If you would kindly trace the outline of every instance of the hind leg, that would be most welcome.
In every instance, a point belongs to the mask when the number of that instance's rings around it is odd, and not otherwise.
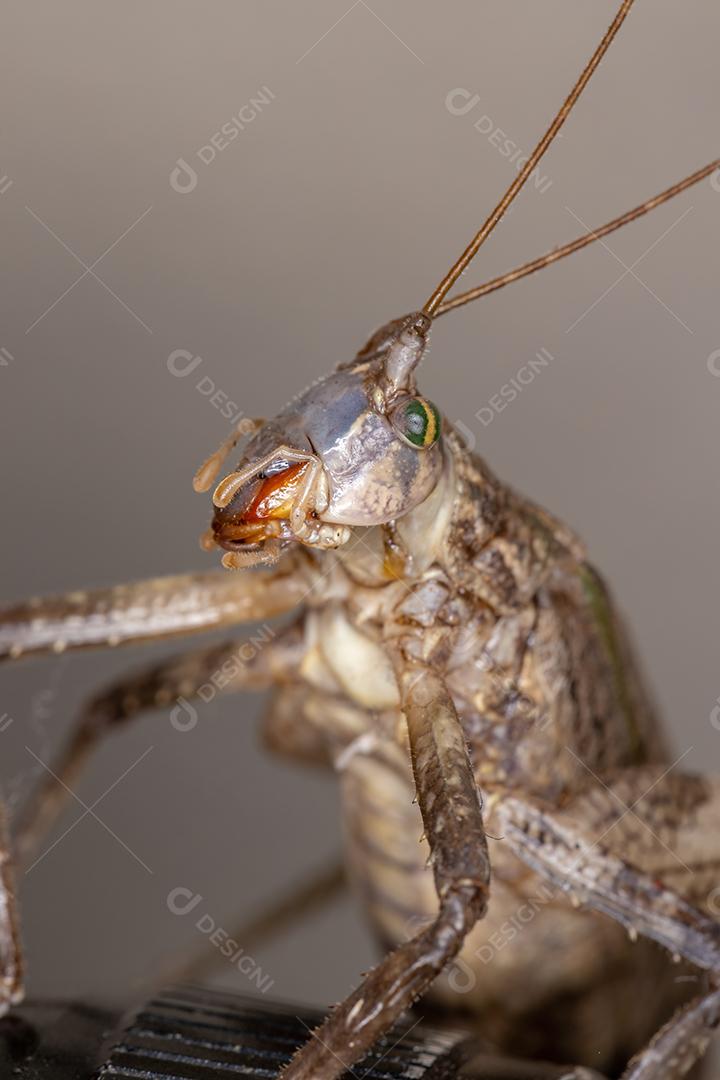
[[[720,991],[716,990],[701,998],[697,998],[674,1016],[657,1034],[646,1048],[632,1060],[623,1076],[623,1080],[679,1080],[687,1075],[692,1066],[701,1059],[708,1047],[715,1030],[720,1023]]]
[[[691,776],[667,775],[658,766],[625,771],[595,787],[560,812],[541,804],[515,797],[504,799],[497,808],[500,827],[510,848],[539,874],[578,905],[603,913],[624,925],[632,937],[643,934],[704,971],[711,987],[670,1020],[627,1068],[625,1080],[680,1080],[702,1056],[720,1019],[720,923],[705,911],[716,869],[720,814],[720,782]]]

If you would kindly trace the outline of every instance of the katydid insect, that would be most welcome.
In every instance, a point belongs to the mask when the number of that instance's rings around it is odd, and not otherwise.
[[[0,615],[0,648],[7,657],[160,638],[300,611],[237,675],[231,688],[276,686],[265,738],[280,754],[333,766],[339,774],[349,841],[348,863],[388,954],[315,1033],[282,1074],[288,1080],[331,1080],[366,1054],[402,1012],[426,991],[441,1003],[456,1005],[460,995],[445,974],[455,961],[474,975],[474,989],[462,998],[497,1044],[609,1069],[637,1052],[625,1075],[635,1080],[672,1080],[686,1074],[704,1050],[720,1017],[720,927],[702,908],[720,820],[718,783],[669,770],[663,741],[606,589],[570,530],[501,483],[467,448],[418,389],[416,374],[435,318],[454,307],[550,264],[665,202],[719,168],[712,163],[597,231],[452,300],[447,295],[548,148],[622,24],[633,2],[627,0],[559,113],[508,191],[421,310],[383,326],[356,356],[300,396],[272,421],[255,423],[235,469],[217,483],[207,548],[222,549],[227,574],[188,575],[35,602]],[[109,725],[127,721],[142,710],[189,697],[238,649],[237,642],[190,652],[141,674],[95,699],[56,771],[67,781]],[[2,1005],[10,1008],[23,992],[11,866],[5,857],[0,885]],[[497,928],[544,887],[549,897],[524,930],[523,946],[500,964],[481,959]],[[45,788],[15,846],[22,856],[53,819],[62,788]],[[667,958],[650,941],[706,973],[707,987],[689,1003]],[[208,459],[195,477],[198,491],[211,488],[245,428]],[[602,1045],[589,1048],[583,1024],[587,1012],[613,1018]],[[649,829],[638,835],[617,809],[632,803]],[[668,843],[697,870],[684,876],[666,856]],[[634,1005],[653,986],[653,1002]],[[500,837],[489,853],[487,835]]]

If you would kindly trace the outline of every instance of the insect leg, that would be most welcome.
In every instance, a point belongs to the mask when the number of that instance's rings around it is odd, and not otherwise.
[[[342,755],[367,729],[367,714],[342,697],[309,687],[305,681],[288,679],[275,691],[261,725],[261,737],[266,750],[299,763],[342,770]]]
[[[659,1031],[646,1048],[632,1060],[621,1080],[681,1080],[706,1051],[715,1030],[720,1023],[720,991],[716,990],[707,995],[696,999],[678,1013]]]
[[[317,692],[302,679],[292,675],[291,665],[287,665],[282,684],[276,687],[260,728],[262,740],[267,749],[294,762],[329,768],[342,752],[365,728],[367,716],[341,697],[334,698],[326,692]],[[237,942],[247,951],[274,938],[300,922],[310,913],[330,904],[347,885],[344,861],[339,858],[336,862],[295,884],[279,897],[263,905],[256,917],[244,922],[229,934]],[[205,946],[185,963],[164,975],[158,982],[163,985],[197,980],[219,960],[218,950]],[[333,717],[329,724],[329,707]]]
[[[299,923],[309,915],[322,909],[343,893],[348,883],[343,861],[339,858],[333,863],[325,866],[314,874],[291,886],[277,898],[265,904],[255,917],[244,921],[229,933],[229,938],[241,945],[246,952],[270,941]],[[159,985],[166,986],[199,981],[223,958],[218,951],[204,943],[203,947],[184,963],[156,980]]]
[[[12,1005],[21,1001],[23,996],[22,973],[22,957],[17,916],[13,874],[11,862],[9,839],[7,833],[4,810],[0,804],[0,1016],[4,1015]]]
[[[720,923],[701,909],[699,895],[709,887],[706,871],[716,866],[717,822],[720,811],[720,784],[690,776],[666,776],[656,767],[652,790],[628,806],[625,791],[637,790],[638,778],[646,788],[652,769],[631,770],[557,813],[535,803],[515,797],[505,798],[497,807],[500,832],[513,851],[538,873],[583,906],[597,910],[626,926],[631,936],[642,934],[708,973],[712,990],[677,1014],[630,1065],[626,1080],[675,1080],[685,1075],[702,1053],[720,1019]],[[681,892],[668,886],[665,877],[677,876]],[[681,869],[664,869],[675,859]],[[692,862],[692,870],[682,859]]]
[[[460,949],[468,931],[487,909],[490,869],[480,804],[461,728],[452,700],[442,680],[427,668],[413,667],[400,672],[402,708],[406,718],[416,791],[431,851],[439,904],[438,914],[433,923],[414,938],[393,950],[331,1014],[280,1075],[285,1080],[334,1080],[366,1053],[439,974]]]
[[[240,622],[266,618],[288,611],[298,604],[309,590],[309,584],[293,571],[296,563],[289,557],[272,571],[254,574],[227,574],[219,572],[182,575],[152,579],[132,584],[37,599],[0,611],[0,658],[16,658],[29,654],[97,646],[113,646],[123,643],[165,638],[194,633]]]
[[[30,801],[20,825],[16,842],[19,858],[25,860],[60,812],[79,773],[104,736],[148,709],[171,708],[170,720],[180,730],[188,730],[196,725],[198,714],[192,703],[208,687],[211,693],[264,688],[274,681],[287,677],[299,660],[302,644],[299,627],[292,626],[275,634],[268,631],[246,642],[232,641],[185,653],[147,669],[106,689],[89,702],[60,760],[51,773],[46,773],[38,790]]]
[[[720,976],[720,922],[702,911],[697,897],[668,885],[663,863],[658,861],[651,834],[640,842],[623,841],[626,816],[616,806],[614,814],[618,830],[611,824],[598,831],[588,827],[588,819],[579,816],[587,807],[580,799],[560,812],[554,812],[537,803],[514,796],[505,798],[497,805],[498,827],[506,842],[527,864],[582,905],[596,909],[626,926],[631,935],[642,934],[702,969]],[[687,871],[688,880],[703,881],[703,863],[717,864],[711,850],[698,858],[697,838],[679,827],[671,831],[657,828],[658,837],[669,850],[676,836],[676,851],[665,858],[691,858],[695,869]],[[716,817],[720,804],[720,791],[716,788],[712,799],[688,813],[690,821],[709,821]],[[609,803],[612,792],[592,792],[595,806]],[[668,788],[658,784],[652,795],[668,794]],[[636,828],[643,815],[632,808]],[[706,838],[716,850],[717,833]],[[696,779],[688,776],[678,778],[688,781]]]

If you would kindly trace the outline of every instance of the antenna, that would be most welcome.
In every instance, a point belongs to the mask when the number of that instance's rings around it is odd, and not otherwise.
[[[439,284],[421,309],[431,317],[435,315],[443,299],[473,259],[484,242],[500,221],[554,139],[604,56],[630,10],[634,0],[623,0],[614,20],[554,119],[515,179],[469,245]]]
[[[526,263],[439,304],[435,312],[435,318],[486,295],[544,268],[606,236],[668,201],[716,171],[720,170],[720,158],[719,158],[638,206],[605,224],[578,237],[574,240],[562,246],[552,250]]]

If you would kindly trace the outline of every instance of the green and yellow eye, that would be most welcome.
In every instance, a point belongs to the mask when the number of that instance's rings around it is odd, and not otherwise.
[[[408,399],[400,403],[394,411],[392,417],[392,422],[399,434],[414,446],[421,448],[429,448],[439,439],[441,428],[441,417],[436,407],[429,401],[423,398],[417,397]]]

